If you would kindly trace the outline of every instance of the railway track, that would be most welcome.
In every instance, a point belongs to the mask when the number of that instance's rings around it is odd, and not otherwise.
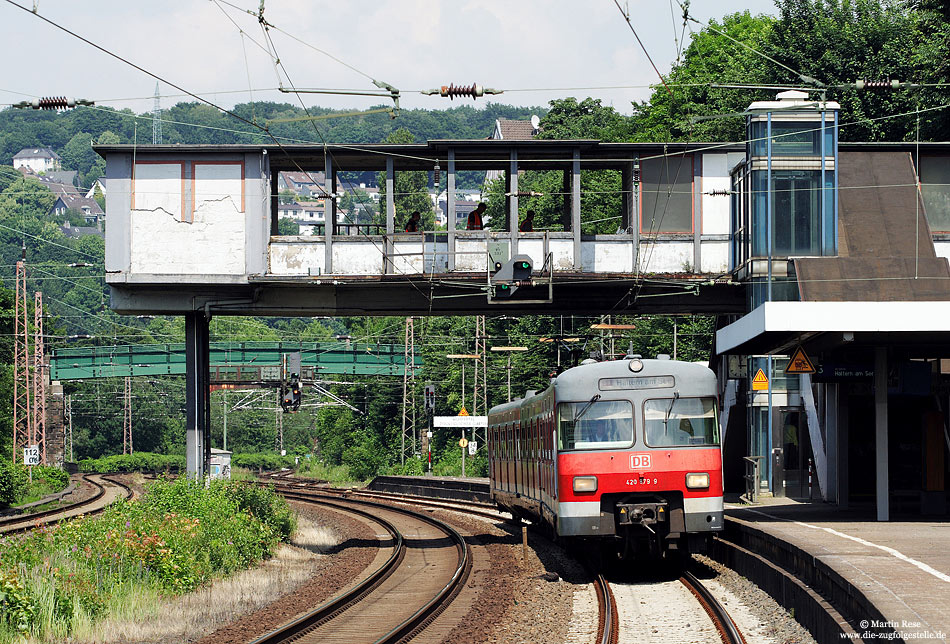
[[[102,511],[119,497],[128,498],[132,495],[132,489],[118,481],[103,475],[95,475],[85,474],[81,479],[91,484],[97,488],[95,494],[89,498],[52,509],[0,519],[0,534],[5,536],[25,532],[40,526],[52,525],[83,514],[94,514]],[[116,487],[123,492],[115,495],[108,490]]]
[[[432,517],[407,509],[360,499],[344,498],[280,485],[278,490],[286,499],[319,504],[361,516],[385,528],[393,549],[382,563],[352,588],[310,612],[255,640],[252,644],[276,644],[282,642],[367,642],[391,644],[407,641],[420,632],[448,605],[466,581],[471,565],[469,549],[462,536],[452,527]]]
[[[271,478],[278,490],[285,494],[291,495],[311,490],[331,499],[377,499],[386,503],[410,504],[417,507],[449,510],[499,521],[510,520],[510,515],[494,510],[485,504],[463,501],[434,500],[422,497],[392,493],[361,490],[340,490],[321,483],[291,478],[285,474]],[[726,644],[747,644],[738,628],[723,606],[692,572],[685,571],[675,584],[684,587],[709,618],[715,630],[714,638]],[[593,573],[594,593],[597,599],[597,644],[617,644],[628,639],[620,637],[623,626],[620,617],[621,608],[614,596],[613,586],[603,573]],[[643,642],[655,641],[660,642],[670,641],[667,632],[658,628],[652,636],[639,640]],[[689,628],[703,628],[702,620],[691,620]],[[679,599],[685,604],[691,604],[691,600],[681,594]],[[621,583],[618,588],[625,589],[628,584]],[[256,642],[253,644],[272,644],[269,642]],[[664,606],[661,610],[668,611],[670,607]],[[696,641],[703,641],[701,634]]]

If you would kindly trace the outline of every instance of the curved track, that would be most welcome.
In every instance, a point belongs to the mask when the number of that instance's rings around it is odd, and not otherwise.
[[[680,580],[694,595],[709,615],[719,632],[724,644],[745,644],[745,640],[734,622],[725,609],[699,580],[694,574],[685,570]]]
[[[384,563],[349,591],[257,640],[252,644],[275,644],[279,642],[356,642],[391,643],[406,641],[419,632],[442,611],[464,584],[471,566],[470,550],[461,535],[453,528],[431,517],[406,509],[365,501],[280,487],[279,492],[290,500],[321,504],[364,516],[385,527],[393,542],[393,552]]]
[[[0,534],[5,536],[28,531],[40,526],[51,525],[84,514],[94,514],[102,511],[115,500],[120,497],[125,498],[131,497],[132,492],[129,487],[104,475],[97,475],[85,474],[82,479],[96,487],[97,491],[92,497],[52,509],[0,519]],[[123,493],[118,495],[110,492],[108,488],[119,488]]]
[[[299,494],[301,490],[319,490],[320,494],[333,499],[374,498],[387,502],[403,503],[423,507],[449,510],[496,520],[510,520],[509,516],[485,504],[463,501],[444,500],[385,492],[361,490],[342,490],[328,486],[322,482],[310,481],[292,478],[285,473],[272,477],[279,490],[288,495]],[[695,575],[685,570],[679,580],[689,591],[708,615],[724,644],[746,644],[745,640],[729,614]],[[618,606],[611,589],[611,585],[603,574],[595,574],[593,583],[598,604],[597,643],[602,644],[617,644],[620,640],[621,624],[618,613]]]

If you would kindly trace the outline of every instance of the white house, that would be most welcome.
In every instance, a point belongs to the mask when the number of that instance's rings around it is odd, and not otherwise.
[[[58,154],[49,148],[43,147],[37,147],[35,148],[24,148],[14,156],[12,165],[16,168],[27,167],[38,173],[44,173],[50,171],[61,169],[61,160]]]

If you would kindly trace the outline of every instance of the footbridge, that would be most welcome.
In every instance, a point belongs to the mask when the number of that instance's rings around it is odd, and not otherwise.
[[[134,314],[383,315],[518,313],[741,313],[745,306],[744,290],[728,277],[730,250],[730,168],[746,154],[741,144],[715,145],[606,143],[583,140],[440,140],[408,145],[317,145],[97,146],[107,163],[109,225],[106,234],[106,274],[113,310]],[[394,191],[397,172],[425,171],[438,176],[446,191],[446,230],[400,233],[408,213],[396,213]],[[278,235],[278,182],[281,171],[303,171],[322,180],[323,207],[313,235]],[[491,222],[491,230],[463,230],[456,187],[458,173],[495,171],[505,177],[506,209],[502,221]],[[369,171],[384,173],[383,224],[349,220],[337,206],[349,176]],[[516,295],[503,301],[492,297],[495,267],[517,255],[530,257],[533,272]],[[560,205],[559,220],[547,230],[519,232],[519,221],[540,195]],[[540,169],[561,174],[558,189],[545,195],[518,191],[519,172]],[[595,169],[614,176],[612,195],[582,190],[582,174]],[[597,234],[587,203],[614,202],[618,210],[607,214],[612,234]]]
[[[211,342],[209,348],[210,382],[219,384],[280,381],[282,360],[285,355],[300,352],[302,377],[309,380],[326,375],[378,375],[399,376],[421,369],[421,356],[406,357],[405,345],[370,343],[325,342]],[[50,379],[55,380],[68,380],[139,376],[186,375],[186,343],[170,343],[68,348],[54,349],[50,358]]]

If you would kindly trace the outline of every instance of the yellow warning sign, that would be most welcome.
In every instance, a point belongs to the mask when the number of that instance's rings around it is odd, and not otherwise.
[[[800,345],[792,356],[785,370],[786,374],[811,374],[816,372],[815,366],[806,354]]]
[[[460,411],[459,410],[458,416],[469,416],[469,413],[465,407],[463,406]]]
[[[753,391],[764,391],[768,390],[769,384],[768,378],[761,367],[755,375],[752,382],[752,387]]]
[[[466,438],[462,437],[459,441],[459,443],[460,447],[464,449],[468,446],[469,442]]]

